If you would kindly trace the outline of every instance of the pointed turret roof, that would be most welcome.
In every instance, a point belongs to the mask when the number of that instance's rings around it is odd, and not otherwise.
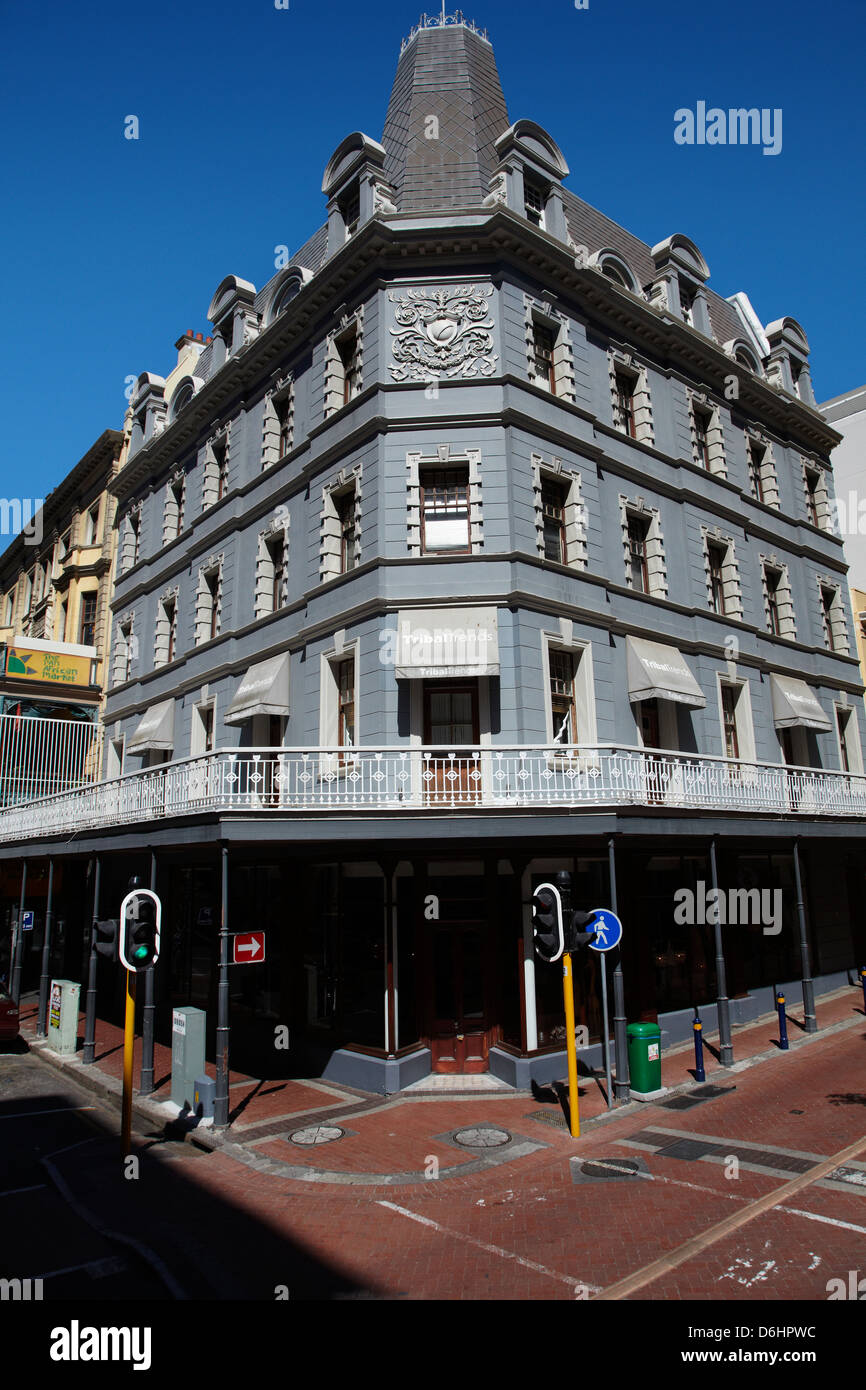
[[[397,207],[402,211],[429,211],[479,205],[489,192],[489,182],[498,161],[493,142],[510,126],[492,46],[473,24],[462,22],[418,26],[403,47],[394,81],[382,141],[387,153],[385,174],[395,191]]]

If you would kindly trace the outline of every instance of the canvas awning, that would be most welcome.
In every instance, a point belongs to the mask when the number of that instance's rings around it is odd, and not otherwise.
[[[498,644],[497,610],[493,607],[418,609],[402,610],[397,614],[397,634],[395,664],[396,677],[406,679],[460,678],[482,676],[498,676],[500,670]]]
[[[832,728],[831,722],[821,706],[813,690],[802,680],[786,675],[770,674],[774,722],[776,729],[800,727],[826,732]]]
[[[168,700],[148,708],[126,747],[126,752],[137,755],[152,752],[161,752],[172,751],[174,746],[174,700]]]
[[[629,699],[631,703],[654,699],[663,699],[696,708],[706,707],[706,699],[691,670],[677,648],[630,636],[626,638]]]
[[[249,667],[224,717],[224,724],[239,724],[257,715],[269,715],[287,717],[289,713],[289,653],[286,652]]]

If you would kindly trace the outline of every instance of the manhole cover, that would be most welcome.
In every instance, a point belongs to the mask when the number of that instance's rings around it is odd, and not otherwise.
[[[296,1131],[290,1135],[290,1141],[298,1145],[309,1146],[332,1142],[343,1137],[344,1132],[341,1128],[334,1126],[319,1125]]]
[[[590,1161],[581,1162],[580,1171],[584,1177],[592,1178],[597,1177],[605,1178],[632,1177],[640,1171],[638,1163],[629,1159],[601,1159]]]
[[[503,1130],[490,1127],[474,1127],[460,1130],[454,1133],[453,1138],[455,1142],[463,1146],[473,1148],[491,1148],[501,1146],[511,1141],[511,1135]]]

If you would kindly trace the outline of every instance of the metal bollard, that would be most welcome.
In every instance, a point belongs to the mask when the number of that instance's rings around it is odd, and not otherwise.
[[[697,1014],[693,1021],[695,1056],[695,1064],[696,1080],[702,1083],[706,1079],[705,1074],[703,1052],[703,1045],[702,1022]]]
[[[781,1050],[789,1050],[789,1045],[787,1032],[785,1006],[785,996],[778,992],[776,999],[779,1021],[779,1028],[780,1046]]]

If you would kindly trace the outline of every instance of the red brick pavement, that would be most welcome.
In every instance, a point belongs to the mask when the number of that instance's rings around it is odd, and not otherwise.
[[[295,1166],[313,1166],[345,1181],[323,1185],[256,1168],[219,1149],[194,1167],[197,1182],[384,1296],[414,1299],[575,1299],[583,1286],[602,1291],[784,1184],[793,1174],[740,1171],[733,1179],[719,1162],[679,1160],[617,1142],[648,1128],[754,1144],[830,1156],[863,1137],[866,1116],[863,1045],[866,1034],[858,990],[818,1005],[821,1029],[848,1020],[852,1026],[833,1033],[823,1031],[792,1051],[717,1078],[735,1090],[690,1110],[672,1110],[649,1104],[628,1107],[600,1123],[589,1123],[603,1105],[595,1084],[585,1085],[582,1138],[527,1117],[545,1107],[527,1096],[479,1094],[470,1098],[399,1098],[344,1119],[353,1136],[311,1150],[287,1143],[294,1121],[277,1137],[236,1151],[250,1159],[270,1157]],[[634,1299],[754,1300],[826,1299],[827,1280],[866,1267],[866,1188],[837,1190],[812,1184],[629,1296]],[[477,1158],[437,1138],[465,1124],[494,1123],[545,1147],[483,1169],[397,1184],[352,1184],[350,1174],[418,1173],[433,1154],[445,1170]],[[640,1157],[650,1177],[575,1184],[568,1160],[572,1157]],[[322,1090],[300,1082],[261,1085],[263,1121],[305,1100],[321,1105]],[[774,1033],[766,1024],[734,1034],[737,1060],[762,1052]],[[664,1079],[681,1081],[688,1057],[667,1054]],[[108,1030],[97,1036],[112,1058]],[[248,1121],[255,1099],[241,1117]]]

